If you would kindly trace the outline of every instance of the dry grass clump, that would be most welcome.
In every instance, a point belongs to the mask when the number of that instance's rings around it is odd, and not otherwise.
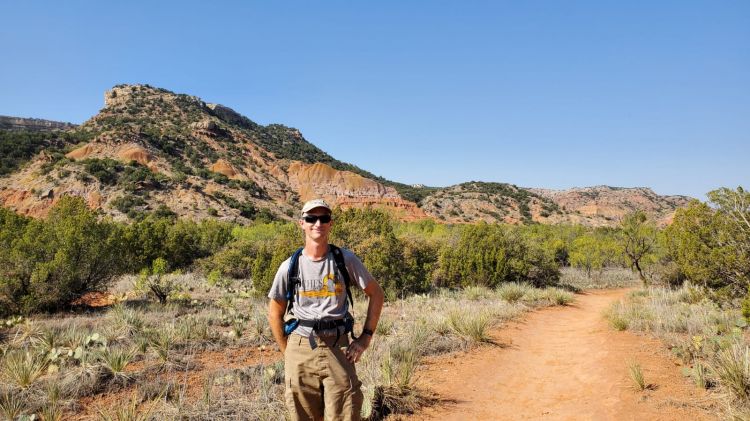
[[[720,386],[727,390],[731,399],[743,406],[748,406],[750,403],[750,348],[747,344],[741,343],[735,343],[726,349],[719,351],[716,355],[713,364],[713,370],[718,380]]]
[[[563,267],[561,270],[560,284],[564,286],[575,290],[592,289],[602,289],[632,287],[641,285],[638,275],[633,273],[630,269],[613,267],[614,268],[605,268],[601,271],[593,271],[591,277],[588,276],[585,270],[571,267]]]
[[[653,288],[635,291],[624,301],[615,304],[604,314],[614,329],[648,332],[662,339],[676,356],[692,366],[683,370],[684,374],[691,377],[696,386],[707,389],[717,387],[726,398],[728,408],[725,415],[730,418],[750,413],[750,351],[744,331],[747,325],[739,309],[730,306],[722,307],[710,299],[710,294],[705,290],[688,284],[676,290]]]
[[[99,417],[100,421],[147,421],[151,419],[151,407],[141,412],[138,408],[138,401],[134,395],[128,402],[108,411],[99,411]]]
[[[0,396],[0,417],[5,420],[14,420],[25,413],[26,407],[24,396],[20,393],[13,393],[10,391],[4,391]]]
[[[493,324],[493,320],[488,312],[484,311],[480,311],[464,308],[454,308],[449,310],[445,318],[445,322],[450,331],[463,339],[470,345],[493,342],[488,332]]]
[[[638,391],[644,391],[648,386],[645,379],[642,369],[639,363],[633,361],[628,364],[628,370],[629,376],[632,381],[634,388]]]
[[[563,306],[571,304],[574,300],[574,295],[570,292],[560,288],[551,287],[546,289],[542,290],[542,295],[544,299],[548,300],[550,304],[555,305]]]
[[[515,303],[521,301],[527,293],[529,293],[533,288],[527,284],[510,283],[506,283],[500,285],[497,289],[497,293],[499,297],[506,301],[510,303]]]

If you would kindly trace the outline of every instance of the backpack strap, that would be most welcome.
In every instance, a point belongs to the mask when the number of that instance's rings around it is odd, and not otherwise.
[[[340,248],[334,245],[329,244],[329,248],[333,254],[335,263],[339,271],[342,275],[344,279],[346,290],[347,296],[352,310],[354,305],[350,287],[351,281],[345,262],[343,254]]]
[[[293,314],[292,311],[294,301],[294,297],[298,284],[300,284],[299,267],[299,258],[304,248],[300,248],[295,251],[291,257],[287,275],[287,283],[286,294],[287,306],[286,313],[289,313]]]
[[[297,288],[300,283],[299,258],[304,248],[298,248],[291,257],[287,275],[287,288],[286,292],[287,306],[286,314],[293,314],[293,305]],[[333,255],[337,269],[344,279],[347,297],[350,304],[352,310],[354,305],[350,287],[351,279],[345,263],[344,257],[341,249],[334,245],[329,244],[329,248]],[[320,321],[312,321],[291,319],[285,322],[284,330],[284,334],[288,335],[300,325],[311,327],[314,329],[329,328]],[[358,338],[354,336],[353,327],[354,321],[349,314],[343,319],[334,321],[334,326],[345,325],[345,331],[351,333],[353,340]],[[337,330],[337,343],[339,334]]]

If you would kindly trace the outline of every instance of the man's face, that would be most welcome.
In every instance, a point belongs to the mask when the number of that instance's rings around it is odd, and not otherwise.
[[[300,225],[305,233],[306,238],[315,241],[327,241],[331,229],[333,224],[332,220],[326,223],[321,222],[321,220],[317,218],[326,216],[330,218],[331,214],[326,208],[314,208],[306,213],[299,221]],[[317,220],[310,222],[313,219]]]

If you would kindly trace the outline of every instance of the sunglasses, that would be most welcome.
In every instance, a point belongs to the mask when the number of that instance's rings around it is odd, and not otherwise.
[[[322,222],[321,223],[321,224],[325,224],[330,223],[332,219],[331,215],[307,215],[303,217],[303,220],[308,223],[313,225],[318,221]]]

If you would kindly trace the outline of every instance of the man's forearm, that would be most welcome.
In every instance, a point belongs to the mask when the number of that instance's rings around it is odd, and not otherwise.
[[[366,329],[373,331],[375,330],[378,324],[384,301],[384,294],[382,289],[379,285],[369,296],[366,320],[363,326]]]
[[[284,353],[287,345],[287,338],[284,334],[283,326],[284,324],[283,316],[285,307],[280,305],[277,301],[271,300],[269,304],[268,320],[272,334],[282,353]]]

